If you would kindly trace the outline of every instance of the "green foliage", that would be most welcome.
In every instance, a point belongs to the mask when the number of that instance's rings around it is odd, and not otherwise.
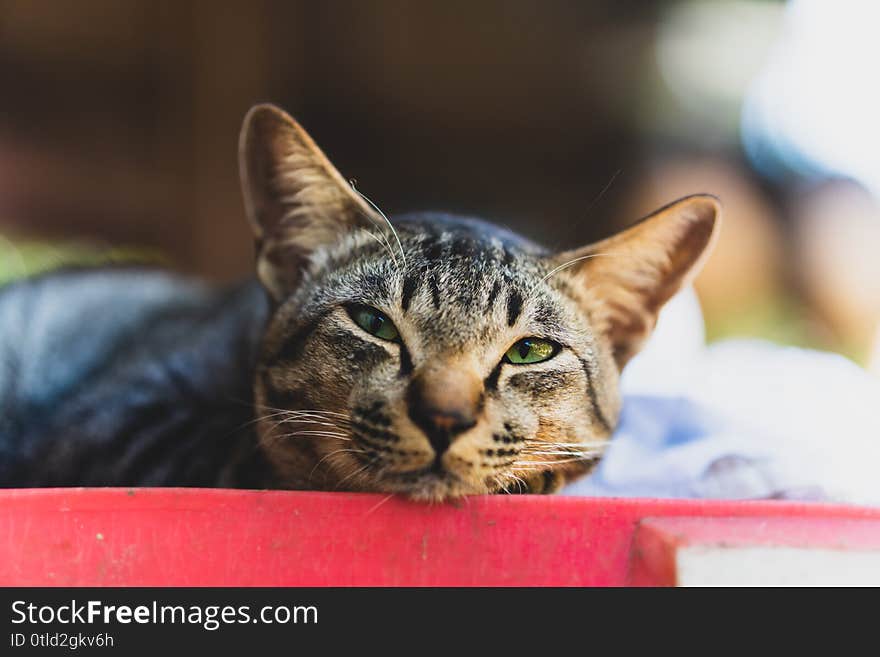
[[[99,266],[105,264],[128,263],[160,264],[165,260],[154,252],[140,248],[104,248],[78,243],[66,243],[28,242],[14,243],[0,236],[0,286],[14,280],[68,266]]]

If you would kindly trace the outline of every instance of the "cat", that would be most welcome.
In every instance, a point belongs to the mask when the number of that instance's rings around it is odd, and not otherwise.
[[[0,290],[0,485],[7,487],[68,486],[208,486],[393,492],[426,502],[489,493],[550,493],[592,469],[601,457],[620,414],[619,373],[649,336],[662,305],[695,275],[719,233],[720,207],[713,195],[695,195],[674,202],[613,237],[576,250],[553,254],[524,238],[480,220],[428,212],[396,217],[393,223],[341,176],[298,123],[274,105],[258,105],[246,115],[240,138],[239,158],[246,213],[256,240],[256,276],[229,289],[217,289],[164,272],[134,267],[67,269],[16,282]]]

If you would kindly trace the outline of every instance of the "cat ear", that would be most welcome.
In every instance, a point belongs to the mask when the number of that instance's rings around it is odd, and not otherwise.
[[[341,175],[298,123],[282,110],[271,104],[254,106],[245,117],[239,141],[239,167],[246,212],[256,238],[257,254],[257,273],[264,286],[277,301],[294,292],[315,249],[335,243],[347,232],[358,227],[368,227],[377,220],[377,214]]]
[[[581,249],[564,253],[552,259],[551,265],[574,281],[574,291],[596,328],[610,339],[617,366],[621,369],[631,357],[636,354],[653,329],[660,309],[679,289],[694,277],[707,257],[717,236],[720,223],[720,204],[714,196],[696,195],[681,199],[659,210],[628,229],[609,238]]]

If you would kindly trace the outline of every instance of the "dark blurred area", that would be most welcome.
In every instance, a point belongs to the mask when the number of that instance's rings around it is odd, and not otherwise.
[[[880,214],[870,173],[816,157],[785,132],[791,121],[773,122],[780,100],[763,92],[786,43],[820,4],[848,25],[865,20],[846,2],[743,0],[672,2],[648,1],[316,2],[267,0],[210,2],[0,0],[0,236],[19,247],[6,256],[7,266],[33,243],[94,245],[143,249],[162,254],[174,268],[223,281],[249,274],[253,253],[238,186],[236,150],[240,120],[252,103],[274,101],[296,116],[339,168],[390,215],[414,209],[441,209],[487,217],[555,247],[569,247],[602,237],[681,195],[707,191],[721,196],[726,211],[723,239],[698,284],[711,338],[739,333],[834,349],[867,363],[880,316],[880,268],[864,251],[880,247]],[[832,107],[826,121],[851,124]],[[838,43],[819,33],[820,50]],[[797,150],[799,166],[785,158]]]
[[[632,109],[641,67],[650,56],[651,2],[627,11],[624,3],[450,2],[165,2],[109,0],[64,3],[3,0],[0,5],[4,212],[6,219],[29,233],[142,244],[168,251],[180,267],[224,279],[245,273],[250,266],[249,234],[244,224],[236,172],[236,141],[241,118],[252,103],[269,100],[281,105],[301,122],[341,170],[391,213],[407,209],[444,208],[496,218],[533,234],[562,244],[603,234],[623,186],[611,186],[602,204],[587,215],[588,206],[617,170],[638,159]]]

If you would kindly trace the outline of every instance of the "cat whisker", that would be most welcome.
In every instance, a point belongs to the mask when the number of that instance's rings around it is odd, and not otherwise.
[[[522,492],[529,492],[529,487],[526,481],[517,475],[511,474],[512,478],[517,485],[518,489]]]
[[[500,475],[494,475],[493,479],[496,485],[505,493],[509,493],[509,489]]]
[[[285,418],[277,422],[276,426],[280,426],[282,424],[310,424],[335,428],[341,430],[344,428],[333,422],[328,422],[307,418]]]
[[[607,443],[601,443],[586,444],[570,445],[546,445],[540,444],[528,445],[521,450],[523,451],[543,451],[566,452],[572,452],[589,451],[595,449],[601,449],[605,447]]]
[[[511,472],[507,472],[494,476],[493,478],[495,482],[501,489],[505,493],[510,494],[510,485],[515,483],[520,491],[528,491],[528,485],[521,477]],[[505,482],[504,477],[510,480],[509,482]]]
[[[356,188],[354,180],[350,180],[349,183],[354,191],[370,205],[383,219],[391,231],[397,242],[399,248],[404,270],[407,268],[406,258],[402,243],[396,230],[382,210],[370,199]]]
[[[234,431],[238,431],[252,425],[271,418],[290,413],[290,411],[286,409],[278,409],[273,407],[269,407],[257,404],[254,402],[245,402],[241,400],[229,397],[230,401],[253,407],[255,409],[263,409],[273,411],[273,412],[263,415],[258,415],[236,427]]]
[[[398,262],[397,257],[385,232],[381,226],[377,224],[373,217],[369,213],[364,211],[362,214],[379,232],[382,237],[381,241],[376,238],[379,243],[383,245],[385,249],[388,253],[396,269],[400,272],[400,266]],[[368,203],[373,207],[376,207],[367,198],[356,189],[353,178],[349,183],[355,193],[362,197]],[[371,235],[375,237],[370,231],[366,231]]]
[[[284,409],[268,406],[257,406],[260,408],[267,410],[294,415],[318,415],[331,416],[349,419],[349,414],[339,412],[316,409]]]
[[[536,459],[532,460],[527,458],[519,460],[522,463],[551,463],[555,464],[571,462],[581,460],[589,460],[601,456],[598,452],[594,454],[564,455],[534,455]]]
[[[516,474],[511,472],[507,474],[517,485],[521,491],[528,491],[529,489],[527,482]]]
[[[390,246],[388,242],[378,237],[371,231],[365,227],[360,228],[370,237],[375,241],[382,246],[387,250]],[[393,253],[391,253],[393,260]]]
[[[580,450],[578,451],[524,451],[520,453],[526,455],[551,456],[589,456],[589,455],[602,453],[605,450]]]
[[[596,253],[582,256],[572,259],[554,268],[550,272],[540,279],[539,284],[546,282],[546,281],[557,273],[580,262],[597,257],[631,257],[626,254],[618,253]]]
[[[522,449],[529,450],[540,450],[565,451],[580,451],[603,447],[607,444],[607,440],[602,442],[570,444],[538,443],[527,445]]]
[[[284,413],[309,413],[327,415],[333,415],[343,417],[348,417],[348,414],[339,412],[320,409],[286,409],[254,403],[249,403],[256,408]]]
[[[565,442],[534,441],[526,444],[524,449],[545,449],[568,450],[575,450],[586,449],[605,445],[608,442],[604,440],[598,441],[589,441],[573,443]]]
[[[375,505],[368,510],[365,515],[369,515],[379,508],[394,496],[394,493],[391,493]]]
[[[527,455],[560,455],[564,456],[587,455],[602,453],[607,450],[603,447],[598,447],[594,448],[577,450],[523,450],[520,454]]]
[[[295,432],[278,434],[272,433],[260,436],[258,439],[259,444],[263,446],[268,447],[278,443],[302,436],[321,436],[331,438],[335,438],[344,441],[351,441],[350,437],[344,434],[339,434],[331,432],[322,432],[299,431]]]
[[[316,426],[325,426],[331,429],[335,429],[339,432],[345,432],[349,429],[339,426],[334,423],[328,423],[310,419],[301,419],[283,418],[285,419],[278,420],[274,422],[271,428],[272,431],[276,430],[284,424],[302,424]]]
[[[301,414],[290,411],[280,411],[266,414],[256,417],[255,420],[268,420],[273,418],[282,417],[285,419],[281,421],[338,421],[338,419],[314,414]],[[315,420],[311,420],[310,418],[319,418]]]
[[[352,440],[347,434],[329,431],[311,430],[305,430],[303,431],[298,431],[280,434],[280,437],[287,438],[301,436],[319,436],[339,438],[343,440]]]
[[[301,416],[312,416],[332,418],[337,418],[342,421],[349,421],[351,417],[347,414],[328,411],[308,410],[295,410],[289,411],[292,415]]]
[[[535,469],[571,463],[582,462],[589,459],[589,457],[578,457],[574,458],[546,461],[524,461],[520,463],[516,463],[511,466],[512,468],[528,470],[530,468]]]
[[[350,425],[350,420],[343,414],[338,414],[331,412],[327,412],[327,415],[313,411],[306,411],[284,410],[278,409],[274,412],[259,417],[254,421],[269,420],[272,418],[282,418],[275,422],[272,428],[273,430],[285,423],[295,423],[321,425],[333,428],[342,431],[346,431],[347,427],[340,426],[340,423]]]
[[[590,202],[585,211],[585,215],[588,215],[591,210],[603,197],[613,184],[618,177],[622,173],[622,169],[618,169],[611,177],[595,198]]]
[[[351,473],[339,481],[333,490],[338,490],[344,483],[353,477],[361,474],[369,468],[373,464],[371,462],[364,465]]]
[[[343,448],[332,451],[320,459],[315,465],[311,471],[309,475],[308,480],[310,482],[315,472],[322,463],[327,459],[337,454],[342,453],[353,453],[366,454],[365,450],[347,448]]]

